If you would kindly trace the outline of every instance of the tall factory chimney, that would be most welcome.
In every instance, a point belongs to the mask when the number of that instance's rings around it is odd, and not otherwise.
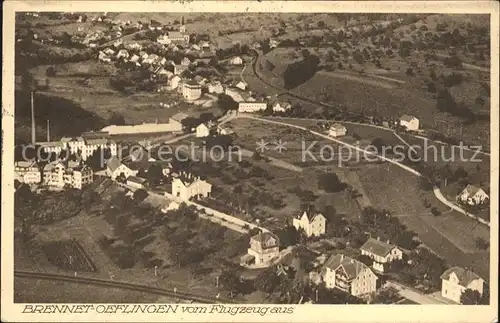
[[[50,142],[50,120],[47,120],[47,142]]]
[[[31,96],[31,121],[32,135],[31,133],[32,144],[35,145],[36,143],[36,126],[35,119],[34,100],[34,96],[33,91],[30,92]]]

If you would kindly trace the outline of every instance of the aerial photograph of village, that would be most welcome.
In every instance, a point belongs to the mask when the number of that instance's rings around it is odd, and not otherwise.
[[[271,13],[35,12],[16,12],[15,27],[14,303],[156,303],[285,304],[490,304],[490,122],[490,16],[486,14],[350,13]]]

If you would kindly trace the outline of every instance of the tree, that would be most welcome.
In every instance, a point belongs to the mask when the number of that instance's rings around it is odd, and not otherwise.
[[[378,304],[393,304],[398,301],[401,297],[398,290],[396,288],[392,287],[386,287],[378,291],[373,300],[373,303]]]
[[[461,304],[466,305],[477,305],[481,304],[481,294],[476,290],[469,289],[465,289],[462,293],[460,297],[460,300]]]
[[[223,93],[222,93],[218,95],[218,107],[223,111],[221,112],[225,113],[229,111],[233,111],[238,109],[238,103],[230,96]]]
[[[411,76],[415,75],[414,74],[414,73],[412,68],[408,68],[406,71],[406,75]]]
[[[273,266],[266,269],[260,273],[255,281],[255,287],[258,291],[259,290],[268,294],[270,294],[274,292],[278,286],[280,282],[279,276],[276,274],[277,270],[275,266]]]
[[[282,248],[286,248],[290,246],[296,245],[299,241],[300,235],[298,231],[297,231],[295,227],[288,225],[287,226],[279,231],[275,232],[279,238],[280,243]]]
[[[152,187],[160,185],[164,177],[162,168],[159,164],[153,163],[148,168],[148,170],[146,174],[146,178]]]
[[[147,198],[149,194],[148,193],[146,190],[142,189],[137,189],[133,194],[133,199],[138,201],[142,201],[146,198]]]
[[[46,70],[46,76],[51,77],[55,77],[56,75],[56,70],[53,66],[49,66]]]
[[[475,245],[478,250],[487,250],[489,247],[489,242],[485,239],[481,237],[477,237],[475,240]]]
[[[98,170],[103,169],[105,165],[105,161],[111,158],[111,152],[110,148],[105,148],[99,147],[93,152],[91,156],[88,156],[85,162],[85,164],[89,167],[94,170]],[[81,156],[81,154],[76,157],[77,158]]]
[[[319,174],[318,183],[319,188],[323,189],[328,192],[330,193],[343,191],[346,187],[347,186],[346,184],[341,182],[337,175],[334,173],[329,173],[320,175]]]
[[[111,125],[124,125],[125,123],[125,118],[121,115],[115,112],[114,111],[110,117],[109,116],[108,123]]]
[[[368,266],[372,266],[373,262],[373,259],[366,255],[360,255],[357,257],[357,261],[358,260]]]

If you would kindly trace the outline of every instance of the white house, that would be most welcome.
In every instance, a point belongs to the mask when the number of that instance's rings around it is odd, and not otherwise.
[[[265,102],[239,102],[238,107],[238,111],[241,112],[248,112],[250,113],[259,111],[263,111],[267,109],[267,103]]]
[[[457,197],[457,201],[471,205],[479,205],[484,203],[488,201],[489,197],[484,190],[480,188],[473,185],[467,185],[464,189]]]
[[[349,293],[354,296],[361,296],[370,294],[376,291],[378,277],[370,268],[363,263],[342,254],[336,254],[338,255],[333,255],[327,260],[321,273],[321,276],[327,288],[331,289],[336,288]]]
[[[336,137],[345,136],[347,132],[347,128],[341,124],[335,123],[329,128],[328,135],[332,137]]]
[[[224,88],[220,82],[212,82],[207,85],[208,91],[209,93],[213,93],[220,94],[224,92]]]
[[[58,160],[45,165],[43,172],[43,183],[48,186],[62,188],[66,185],[74,188],[81,189],[88,184],[93,183],[93,170],[86,166],[81,166],[79,162],[73,162],[71,161],[65,162]]]
[[[247,84],[242,81],[239,82],[234,86],[244,91],[245,89],[246,91],[247,85]]]
[[[181,199],[182,201],[186,201],[194,197],[208,197],[211,192],[212,185],[206,181],[202,180],[198,177],[188,174],[183,173],[178,177],[174,178],[172,182],[172,195],[176,197]]]
[[[403,256],[403,251],[396,246],[389,243],[389,241],[385,242],[381,241],[378,237],[377,239],[369,238],[365,244],[360,248],[361,254],[370,257],[373,261],[373,268],[379,272],[383,272],[389,268],[384,268],[394,260],[402,260]]]
[[[175,210],[176,210],[179,208],[180,204],[174,201],[173,201],[171,202],[166,204],[161,210],[162,213],[168,213],[168,211]]]
[[[273,264],[277,260],[279,259],[279,241],[278,237],[273,234],[269,232],[262,232],[250,238],[250,246],[247,251],[247,254],[241,257],[241,264],[246,265],[254,265],[260,267],[267,267]]]
[[[316,213],[304,211],[303,213],[298,215],[294,217],[292,223],[294,227],[298,230],[303,230],[308,238],[313,236],[318,237],[325,234],[326,230],[326,218],[320,213]]]
[[[184,98],[188,101],[192,101],[196,100],[200,98],[202,93],[202,89],[201,85],[193,81],[187,81],[183,86],[182,93]]]
[[[175,75],[169,78],[167,88],[170,90],[174,90],[178,88],[180,81],[183,79],[177,75]]]
[[[412,130],[414,131],[419,129],[419,119],[413,116],[407,115],[403,115],[400,119],[400,125],[406,127],[407,130]]]
[[[22,183],[33,184],[40,183],[42,178],[42,173],[39,166],[33,159],[32,161],[19,161],[15,162],[15,179]]]
[[[287,111],[291,109],[291,104],[288,102],[277,102],[273,104],[273,112],[283,112]]]
[[[466,289],[477,290],[482,297],[483,292],[483,288],[485,281],[475,273],[469,270],[459,267],[453,267],[446,270],[441,276],[442,283],[441,296],[445,298],[453,301],[457,303],[461,303],[461,295]]]
[[[232,65],[242,65],[243,63],[243,59],[241,57],[237,56],[235,57],[233,57],[230,61]]]
[[[122,174],[125,178],[125,179],[131,176],[136,176],[138,172],[138,170],[134,170],[122,163],[120,161],[117,157],[112,157],[105,163],[107,164],[106,173],[109,177],[110,176],[112,180],[116,180],[116,178]]]
[[[196,128],[196,137],[200,138],[207,137],[210,135],[211,127],[204,123],[200,123]]]
[[[229,126],[223,125],[218,125],[217,128],[217,133],[223,135],[230,135],[234,133],[235,132],[234,129]]]
[[[129,53],[126,49],[122,49],[117,53],[117,57],[118,59],[123,57],[124,59],[129,58]]]

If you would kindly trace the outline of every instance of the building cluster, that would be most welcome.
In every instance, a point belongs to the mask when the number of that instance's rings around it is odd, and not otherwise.
[[[41,148],[43,152],[50,154],[60,154],[67,152],[72,155],[75,155],[85,161],[97,151],[100,149],[103,150],[108,150],[112,156],[116,156],[118,148],[115,141],[108,138],[108,134],[103,132],[95,133],[90,132],[82,134],[81,136],[75,138],[69,137],[63,137],[60,141],[41,142],[37,143]]]
[[[92,169],[84,164],[80,161],[62,160],[58,159],[44,165],[43,167],[35,161],[19,161],[15,163],[15,179],[22,183],[29,184],[35,184],[52,188],[61,189],[68,187],[80,189],[93,182],[93,178],[94,174]]]

